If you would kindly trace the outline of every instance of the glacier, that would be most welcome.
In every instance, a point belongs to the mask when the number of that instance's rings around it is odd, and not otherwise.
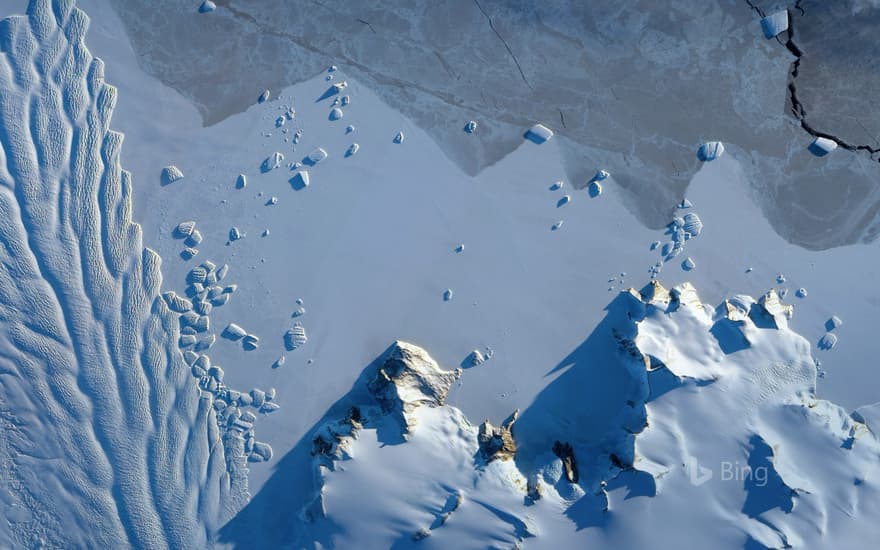
[[[248,109],[204,128],[197,107],[144,72],[110,2],[87,0],[30,0],[25,13],[0,22],[0,419],[0,547],[291,548],[854,547],[877,538],[879,432],[870,320],[877,314],[875,242],[821,251],[797,247],[778,234],[748,180],[755,172],[752,156],[733,144],[700,140],[686,146],[691,160],[708,159],[688,181],[685,197],[657,207],[668,215],[659,229],[641,224],[612,162],[591,172],[593,187],[570,177],[565,165],[571,146],[562,135],[536,142],[524,137],[532,126],[558,131],[548,120],[522,124],[510,152],[479,171],[463,170],[419,120],[405,116],[366,77],[341,63],[289,87],[254,96]],[[457,149],[492,125],[473,112],[455,125]],[[231,3],[219,2],[193,18],[221,16]],[[826,333],[840,343],[826,350]]]

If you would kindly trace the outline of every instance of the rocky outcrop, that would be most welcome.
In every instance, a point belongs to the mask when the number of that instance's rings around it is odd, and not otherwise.
[[[577,466],[577,462],[575,457],[573,448],[570,443],[564,443],[557,440],[554,444],[552,449],[554,454],[562,461],[565,475],[567,480],[572,483],[577,483],[579,479],[579,475]]]
[[[519,409],[517,409],[498,427],[492,425],[487,418],[480,426],[478,434],[478,440],[481,457],[488,463],[494,460],[508,460],[514,457],[516,450],[516,445],[512,433],[512,428],[519,414]]]
[[[776,291],[772,289],[758,299],[758,303],[764,312],[772,318],[776,328],[787,327],[787,321],[793,316],[793,306],[783,303],[779,295]]]
[[[360,407],[352,406],[347,414],[343,419],[329,422],[317,429],[312,441],[312,455],[325,457],[331,460],[343,460],[351,458],[351,444],[357,439],[362,426],[362,419]]]
[[[373,379],[368,384],[369,391],[379,404],[383,413],[395,416],[400,424],[402,431],[402,435],[406,436],[416,423],[414,412],[420,406],[425,405],[435,407],[442,405],[451,386],[461,374],[461,370],[447,371],[442,369],[426,351],[414,345],[398,340],[392,347]]]

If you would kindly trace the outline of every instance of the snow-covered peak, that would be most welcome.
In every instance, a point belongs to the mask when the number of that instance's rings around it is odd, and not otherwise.
[[[451,386],[461,374],[461,369],[450,371],[443,370],[425,350],[403,341],[396,341],[389,351],[385,359],[368,385],[369,391],[378,402],[383,412],[391,414],[399,421],[404,436],[410,432],[416,423],[414,412],[418,407],[423,405],[434,407],[442,405]]]

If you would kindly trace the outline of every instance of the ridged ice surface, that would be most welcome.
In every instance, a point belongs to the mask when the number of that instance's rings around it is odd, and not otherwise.
[[[0,511],[0,547],[120,548],[130,546],[152,548],[205,546],[212,531],[246,498],[246,483],[224,456],[210,399],[202,398],[177,346],[177,318],[160,297],[160,257],[142,245],[140,227],[131,221],[131,175],[120,167],[119,156],[123,135],[108,129],[117,91],[103,81],[103,62],[93,57],[82,41],[90,20],[69,1],[33,0],[26,15],[0,21],[0,252],[0,416],[3,426],[0,442]]]

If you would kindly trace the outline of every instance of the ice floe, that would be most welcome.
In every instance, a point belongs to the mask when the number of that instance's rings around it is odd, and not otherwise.
[[[301,323],[295,323],[293,327],[287,331],[284,336],[284,343],[287,350],[292,351],[301,347],[307,343],[308,339],[305,329]]]
[[[722,156],[725,149],[723,143],[719,141],[710,141],[703,144],[698,149],[697,154],[698,160],[705,162],[712,161]]]
[[[266,172],[279,168],[284,160],[284,154],[276,151],[264,160],[261,167],[261,171]]]
[[[789,28],[789,15],[787,10],[780,10],[764,17],[761,20],[761,27],[766,39],[772,39]]]
[[[242,347],[247,351],[251,351],[255,350],[259,347],[259,343],[260,339],[256,335],[250,334],[246,334],[242,340]]]
[[[542,124],[539,123],[532,126],[524,135],[525,139],[537,144],[541,144],[552,138],[554,134],[552,130]]]
[[[238,325],[234,323],[229,323],[223,331],[221,335],[226,338],[232,340],[239,340],[243,338],[247,335],[247,331]]]
[[[690,238],[699,236],[703,228],[702,222],[697,213],[691,212],[686,214],[683,218],[682,228],[686,234],[686,238]]]
[[[328,157],[327,151],[320,147],[318,147],[310,153],[305,159],[308,164],[312,165],[316,165]]]
[[[838,337],[834,334],[830,332],[826,332],[818,341],[817,346],[820,350],[831,350],[836,345],[838,341]]]
[[[194,221],[185,221],[179,223],[175,228],[173,232],[173,237],[180,239],[184,239],[192,235],[194,230],[195,230],[196,224]]]
[[[832,152],[838,148],[838,143],[831,139],[823,137],[817,137],[808,145],[808,150],[814,155],[818,157],[822,157]]]
[[[185,246],[192,247],[197,247],[202,242],[203,238],[201,232],[196,229],[192,231],[189,237],[186,238],[184,242]]]
[[[301,170],[295,174],[290,178],[289,182],[292,187],[296,190],[300,190],[305,188],[309,186],[310,182],[310,178],[308,170]]]
[[[161,176],[161,182],[164,186],[178,181],[184,178],[182,171],[174,165],[170,165],[163,168]]]

